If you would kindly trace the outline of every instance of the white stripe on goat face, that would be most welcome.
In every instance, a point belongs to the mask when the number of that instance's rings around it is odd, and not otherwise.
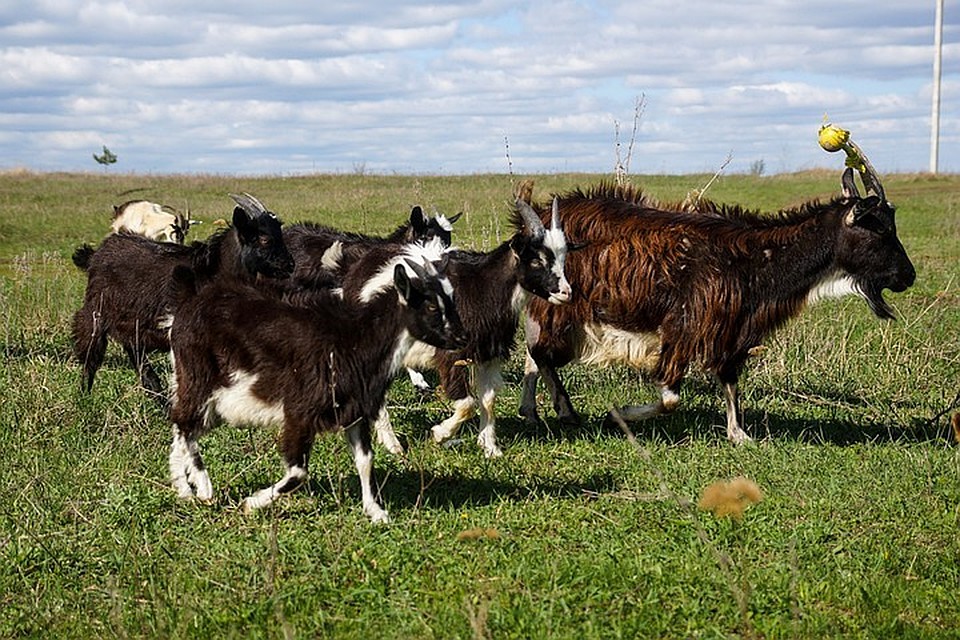
[[[565,275],[565,260],[567,253],[567,243],[562,228],[551,228],[545,232],[544,241],[544,246],[553,252],[554,258],[552,272],[558,279],[558,292],[551,294],[548,301],[554,304],[560,304],[569,301],[572,294],[572,289]]]

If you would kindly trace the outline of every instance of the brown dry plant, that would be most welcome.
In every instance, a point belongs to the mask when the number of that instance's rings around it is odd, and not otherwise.
[[[744,511],[749,507],[760,502],[763,498],[762,491],[754,482],[744,477],[738,477],[728,481],[718,481],[711,484],[703,490],[698,506],[702,510],[709,511],[719,518],[730,517],[740,521],[743,516]]]

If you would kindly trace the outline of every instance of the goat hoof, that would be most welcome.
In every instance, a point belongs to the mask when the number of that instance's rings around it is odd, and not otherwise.
[[[562,427],[567,428],[578,428],[582,426],[582,421],[579,415],[575,413],[558,416],[558,420]]]
[[[521,408],[517,415],[523,418],[525,424],[529,427],[537,429],[544,427],[544,423],[535,409],[533,410],[526,410]]]
[[[484,447],[484,452],[485,458],[489,459],[493,459],[503,457],[503,452],[496,445],[491,448]]]
[[[421,399],[431,399],[434,395],[434,390],[428,386],[424,387],[416,386],[415,388],[418,394]]]
[[[625,422],[620,414],[615,414],[608,412],[605,416],[601,426],[604,431],[619,431],[621,423]]]
[[[389,524],[391,521],[389,516],[387,512],[382,509],[368,514],[371,519],[371,523],[377,525],[382,525]]]

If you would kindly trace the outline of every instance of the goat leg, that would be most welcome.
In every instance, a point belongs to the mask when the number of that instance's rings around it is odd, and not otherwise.
[[[271,504],[282,495],[289,493],[302,485],[308,477],[306,465],[288,464],[285,475],[275,484],[267,488],[258,491],[244,499],[241,507],[244,514],[250,514],[256,510],[267,506]]]
[[[527,352],[525,359],[525,371],[521,386],[521,399],[518,414],[522,417],[529,426],[539,428],[543,424],[538,413],[536,395],[537,385],[539,378],[539,370],[532,356]]]
[[[379,504],[373,492],[373,482],[372,478],[373,466],[373,455],[369,422],[365,419],[361,418],[344,428],[344,435],[352,450],[361,486],[363,510],[375,524],[389,522],[389,517],[387,513]]]
[[[470,368],[474,365],[457,364],[455,359],[451,353],[446,353],[441,357],[438,368],[442,385],[445,395],[454,403],[454,414],[431,428],[433,438],[436,443],[441,444],[457,436],[463,423],[475,416],[477,400],[471,394],[470,375]]]
[[[641,421],[655,416],[674,411],[679,404],[678,385],[662,385],[660,389],[661,397],[658,401],[642,405],[625,405],[608,414],[605,420],[605,426],[612,426],[618,418],[623,421],[628,422]]]
[[[559,422],[566,427],[577,427],[581,425],[582,421],[579,415],[573,407],[568,393],[564,386],[555,367],[537,363],[545,385],[553,401],[553,405]]]
[[[213,496],[212,484],[200,453],[198,442],[196,437],[197,429],[192,427],[192,423],[188,422],[184,424],[174,424],[173,439],[169,459],[169,467],[172,485],[180,498],[189,498],[194,497],[203,501],[211,501]]]
[[[314,430],[311,425],[303,425],[291,424],[288,420],[283,426],[279,443],[280,451],[286,465],[286,471],[283,477],[273,485],[259,491],[243,500],[242,509],[245,514],[250,514],[255,510],[268,506],[280,497],[297,489],[306,481],[308,474],[309,455],[314,441]]]
[[[375,425],[375,430],[378,442],[386,448],[391,453],[398,456],[404,456],[404,451],[403,446],[399,441],[393,428],[389,414],[385,403],[380,410]]]
[[[138,374],[141,384],[149,395],[163,404],[166,402],[166,395],[163,384],[150,362],[145,352],[131,345],[125,344],[124,349],[131,363],[131,365]]]
[[[101,367],[107,347],[107,335],[101,320],[100,310],[88,311],[86,305],[74,315],[73,322],[74,354],[83,367],[82,390],[88,393],[92,388],[97,371]]]
[[[432,395],[432,387],[421,372],[411,368],[407,368],[407,373],[411,383],[422,397],[428,397]]]
[[[501,363],[498,359],[489,362],[479,363],[476,366],[475,384],[480,402],[480,429],[477,440],[487,458],[501,457],[502,453],[496,442],[495,423],[495,405],[496,393],[504,385],[501,373]]]
[[[743,429],[740,424],[740,415],[738,385],[736,379],[732,381],[721,381],[723,389],[726,407],[727,429],[727,438],[734,444],[740,444],[753,440]]]

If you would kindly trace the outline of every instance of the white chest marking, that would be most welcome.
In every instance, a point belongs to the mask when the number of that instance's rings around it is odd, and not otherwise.
[[[435,367],[434,359],[438,350],[433,346],[417,340],[406,353],[403,359],[404,366],[413,369],[431,369]]]
[[[846,273],[838,271],[829,275],[816,285],[808,292],[806,300],[807,304],[813,304],[823,299],[830,298],[837,298],[849,295],[860,295],[860,291],[858,290],[852,277]]]

